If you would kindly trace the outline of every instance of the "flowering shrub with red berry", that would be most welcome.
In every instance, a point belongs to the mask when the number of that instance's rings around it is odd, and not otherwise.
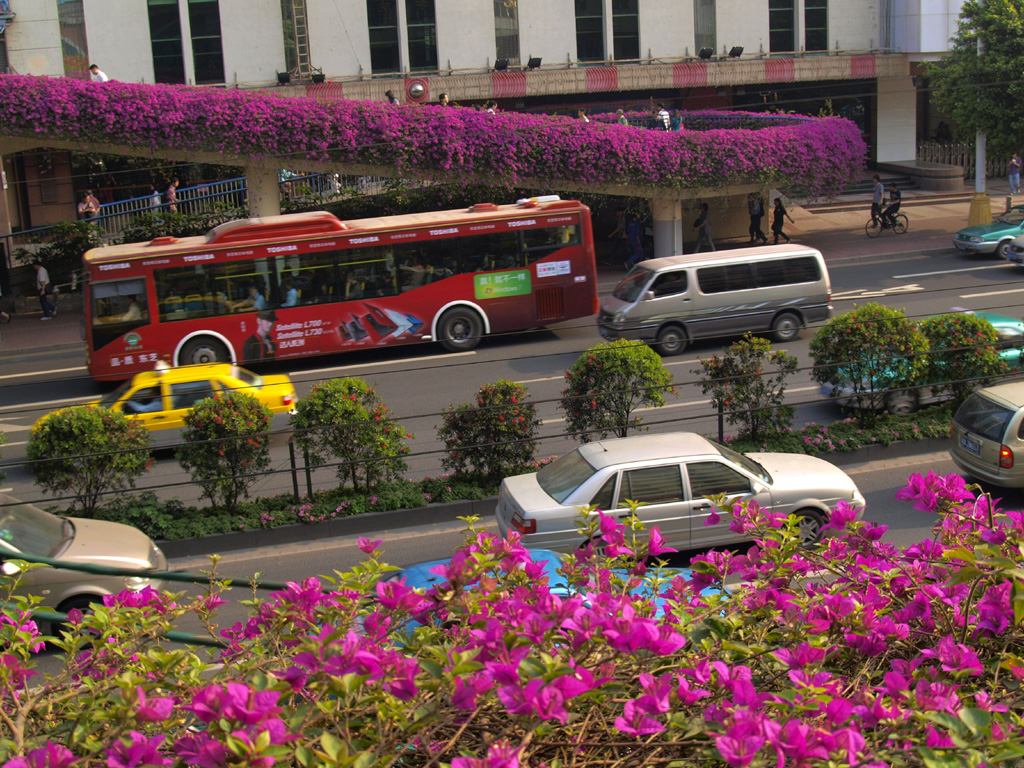
[[[887,542],[885,528],[858,519],[857,510],[840,503],[829,518],[832,537],[811,550],[801,546],[796,523],[753,505],[725,505],[719,512],[757,541],[747,552],[713,551],[695,558],[692,571],[665,570],[650,560],[667,552],[656,529],[598,514],[605,554],[585,550],[563,559],[561,585],[518,542],[474,529],[426,592],[390,578],[378,541],[359,540],[368,558],[353,570],[290,585],[253,609],[250,619],[219,632],[227,647],[209,652],[181,648],[158,638],[171,624],[193,615],[214,632],[217,607],[230,593],[213,577],[208,593],[188,599],[145,591],[108,597],[92,616],[73,615],[64,645],[70,652],[64,670],[36,675],[40,634],[28,615],[32,601],[7,598],[0,623],[0,753],[8,756],[2,768],[73,768],[77,766],[259,766],[437,765],[447,768],[539,768],[558,765],[863,766],[867,767],[1014,765],[1024,756],[1021,692],[1024,679],[1021,549],[1024,544],[1024,513],[1002,510],[959,476],[915,475],[898,497],[935,516],[934,538],[906,547]]]

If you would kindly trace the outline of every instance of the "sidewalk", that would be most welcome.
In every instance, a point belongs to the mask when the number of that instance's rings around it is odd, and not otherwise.
[[[806,208],[794,206],[790,212],[796,223],[785,228],[794,241],[819,249],[827,261],[892,256],[919,251],[951,248],[951,236],[958,229],[966,226],[972,188],[966,186],[961,195],[935,194],[914,190],[905,190],[901,211],[909,217],[909,230],[903,235],[884,230],[879,238],[869,239],[863,228],[870,215],[870,196],[842,196],[828,206]],[[79,294],[63,297],[57,317],[48,322],[41,322],[42,312],[35,301],[20,302],[10,324],[0,325],[0,360],[38,350],[82,350],[82,314]],[[994,218],[1003,211],[1009,190],[1007,179],[990,179],[987,183]],[[729,248],[746,246],[745,239],[719,242],[719,247]],[[621,273],[622,269],[602,268],[602,271]]]

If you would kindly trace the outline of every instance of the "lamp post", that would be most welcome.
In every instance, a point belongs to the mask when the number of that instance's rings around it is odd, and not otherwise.
[[[992,219],[991,206],[991,201],[986,192],[986,178],[987,164],[986,147],[987,137],[985,132],[979,129],[976,133],[975,182],[975,193],[970,202],[968,218],[968,226],[977,226],[991,223]],[[982,30],[979,24],[977,31],[977,54],[980,60],[984,52]]]

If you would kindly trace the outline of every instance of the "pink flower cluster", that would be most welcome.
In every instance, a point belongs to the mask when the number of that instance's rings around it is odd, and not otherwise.
[[[257,159],[279,156],[299,165],[307,161],[396,168],[401,175],[425,178],[477,177],[490,183],[543,188],[554,180],[578,184],[580,189],[601,185],[624,185],[655,193],[754,182],[818,197],[836,195],[861,172],[866,149],[856,124],[842,118],[780,119],[769,116],[695,116],[684,132],[662,132],[556,117],[508,112],[491,115],[474,110],[439,107],[397,108],[383,103],[348,101],[319,102],[301,98],[284,99],[258,92],[110,82],[100,84],[76,79],[5,75],[0,76],[0,132],[13,135],[129,146],[143,154],[167,147]]]

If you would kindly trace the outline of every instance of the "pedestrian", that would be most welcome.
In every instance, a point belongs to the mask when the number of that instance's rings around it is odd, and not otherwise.
[[[148,194],[148,204],[150,211],[155,212],[160,208],[161,202],[161,196],[155,185],[151,183],[150,187],[150,191]]]
[[[590,122],[586,114],[586,110],[581,108],[582,109],[578,109],[577,116],[579,119],[586,123]]]
[[[701,212],[698,218],[694,223],[694,228],[697,232],[697,240],[694,253],[700,252],[705,241],[712,252],[716,250],[711,238],[711,229],[708,204],[705,202],[701,204]]]
[[[682,114],[679,110],[673,110],[671,114],[670,129],[672,131],[682,131],[684,127],[683,123]]]
[[[484,104],[484,111],[488,114],[492,116],[496,114],[496,102],[492,100],[487,100]]]
[[[901,193],[896,183],[892,182],[890,185],[889,196],[889,206],[885,208],[881,215],[883,228],[890,227],[895,228],[895,215],[899,210],[901,206]]]
[[[392,90],[385,90],[385,96],[387,100],[390,105],[399,105],[400,102],[394,94]]]
[[[639,217],[631,216],[626,225],[626,229],[628,244],[630,255],[624,266],[628,269],[645,259],[644,244],[644,226],[643,222]]]
[[[755,193],[750,193],[747,200],[748,204],[748,211],[750,218],[749,232],[750,238],[748,244],[753,244],[757,239],[767,244],[767,237],[761,228],[761,222],[765,213],[763,197]]]
[[[625,114],[623,109],[619,108],[616,112],[617,117],[616,119],[618,124],[624,126],[629,126],[629,121]]]
[[[872,226],[877,226],[883,200],[885,196],[885,189],[878,174],[873,175],[874,186],[871,209]]]
[[[11,319],[10,315],[2,309],[0,309],[0,322],[10,323]],[[2,290],[0,290],[0,306],[2,306]]]
[[[784,206],[781,198],[775,198],[774,202],[773,219],[771,229],[774,235],[774,244],[778,244],[780,236],[785,239],[788,244],[791,240],[790,237],[783,232],[784,218],[789,218],[790,222],[795,224]]]
[[[656,123],[656,127],[666,131],[670,130],[671,120],[670,114],[662,103],[657,103]]]
[[[57,311],[49,297],[53,294],[53,289],[48,272],[39,260],[37,259],[31,263],[36,270],[36,288],[43,314],[42,320],[49,320],[56,315]]]
[[[445,92],[440,92],[438,99],[440,106],[449,106],[450,104],[448,94]]]
[[[103,72],[102,72],[96,64],[91,64],[88,69],[91,81],[96,82],[109,82],[109,77]]]
[[[177,205],[176,190],[180,181],[175,177],[171,179],[168,187],[164,193],[164,201],[169,211],[173,213],[177,213]]]
[[[81,201],[78,206],[78,211],[80,218],[89,221],[93,221],[98,218],[100,210],[100,204],[97,198],[93,195],[92,191],[87,189],[82,192]]]
[[[625,250],[628,258],[629,252],[629,242],[625,212],[621,206],[616,209],[616,225],[612,232],[608,235],[608,239],[614,239],[615,243],[609,256],[607,263],[611,265],[615,262],[619,255],[620,251]]]
[[[1008,174],[1009,178],[1010,192],[1011,195],[1017,195],[1020,189],[1020,185],[1022,162],[1019,153],[1015,152],[1009,162]]]

